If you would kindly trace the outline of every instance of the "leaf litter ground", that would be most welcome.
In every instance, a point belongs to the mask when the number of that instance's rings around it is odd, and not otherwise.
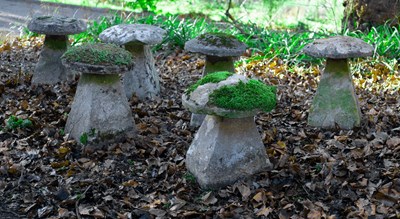
[[[204,64],[203,57],[179,51],[159,52],[155,59],[162,78],[162,98],[152,101],[140,101],[133,97],[130,101],[136,124],[139,131],[138,136],[129,136],[121,142],[108,145],[100,149],[82,145],[66,137],[63,130],[76,87],[77,81],[49,86],[31,86],[30,80],[42,43],[40,39],[18,40],[4,44],[0,49],[0,121],[4,127],[8,118],[12,115],[33,121],[32,127],[0,131],[0,218],[243,218],[369,218],[400,218],[400,101],[399,92],[382,85],[383,81],[355,74],[358,94],[363,115],[362,127],[351,131],[328,131],[306,126],[307,113],[316,88],[321,67],[313,66],[305,70],[293,68],[291,72],[281,60],[257,61],[240,65],[238,69],[278,87],[278,107],[270,113],[256,115],[256,122],[274,168],[271,172],[262,172],[247,180],[243,180],[220,190],[201,190],[192,175],[186,171],[184,158],[196,130],[189,127],[190,113],[181,107],[181,95],[186,87],[199,78]],[[369,89],[375,84],[380,85],[381,89]],[[365,66],[372,69],[377,66]],[[393,77],[399,77],[398,71]]]

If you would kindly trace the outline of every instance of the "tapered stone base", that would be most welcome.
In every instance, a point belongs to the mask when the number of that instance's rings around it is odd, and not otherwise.
[[[253,117],[235,119],[231,119],[207,115],[195,137],[186,155],[186,167],[196,178],[201,187],[215,189],[229,185],[242,178],[248,177],[258,172],[265,170],[270,170],[272,166],[266,154],[264,145],[256,127]]]
[[[160,94],[159,76],[155,67],[155,63],[150,47],[151,46],[134,44],[132,45],[125,45],[126,49],[132,53],[134,60],[135,65],[133,69],[125,74],[123,80],[124,87],[126,95],[129,100],[134,93],[139,99],[143,100],[147,98],[153,99]]]
[[[60,58],[66,51],[67,47],[67,36],[46,36],[43,47],[41,51],[39,59],[34,71],[32,79],[32,84],[55,84],[62,81],[66,81],[67,77],[66,69],[63,65]]]
[[[348,64],[346,59],[328,59],[325,70],[322,76],[311,106],[308,118],[308,124],[311,126],[332,129],[337,126],[342,129],[351,129],[355,127],[360,126],[361,116],[360,108],[357,99],[351,77]]]
[[[78,141],[84,133],[90,134],[93,130],[98,137],[105,137],[109,138],[122,133],[130,131],[135,131],[135,127],[134,122],[129,104],[122,87],[118,75],[108,75],[82,74],[76,92],[67,121],[65,129],[66,133],[69,133],[71,137]]]

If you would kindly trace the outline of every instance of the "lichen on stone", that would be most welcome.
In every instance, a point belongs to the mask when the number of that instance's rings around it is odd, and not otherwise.
[[[237,41],[237,39],[233,36],[228,34],[222,33],[204,33],[206,34],[201,34],[198,38],[198,39],[200,43],[207,46],[212,45],[219,47],[234,47],[235,45],[235,41]]]
[[[111,44],[99,43],[86,43],[88,44],[83,44],[79,46],[72,47],[65,52],[62,58],[69,62],[76,62],[95,65],[101,65],[108,66],[117,65],[121,66],[126,65],[131,65],[133,61],[133,58],[131,53],[123,49],[116,45]]]
[[[258,80],[251,79],[246,83],[241,81],[237,84],[233,85],[229,85],[223,86],[215,91],[210,95],[210,99],[209,103],[218,107],[228,109],[242,111],[248,111],[256,109],[259,109],[265,112],[271,111],[276,105],[276,87],[272,86],[268,86]]]
[[[200,86],[209,83],[217,83],[226,79],[230,76],[231,76],[235,73],[225,71],[221,71],[221,72],[210,73],[199,80],[194,84],[187,89],[185,93],[189,94],[195,90]]]

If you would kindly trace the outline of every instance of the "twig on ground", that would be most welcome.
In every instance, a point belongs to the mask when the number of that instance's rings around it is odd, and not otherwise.
[[[82,219],[82,218],[79,212],[79,203],[80,199],[77,199],[75,203],[75,209],[76,215],[78,219]],[[87,192],[92,186],[91,184],[89,187],[88,185],[88,188],[84,191],[82,195],[82,199],[84,198]]]

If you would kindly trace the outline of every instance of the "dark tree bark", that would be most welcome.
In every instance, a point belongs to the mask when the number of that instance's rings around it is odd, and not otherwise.
[[[391,26],[400,25],[400,0],[344,0],[345,11],[343,21],[343,28],[348,28],[351,30],[357,30],[368,31],[371,27],[381,25],[386,23]]]

